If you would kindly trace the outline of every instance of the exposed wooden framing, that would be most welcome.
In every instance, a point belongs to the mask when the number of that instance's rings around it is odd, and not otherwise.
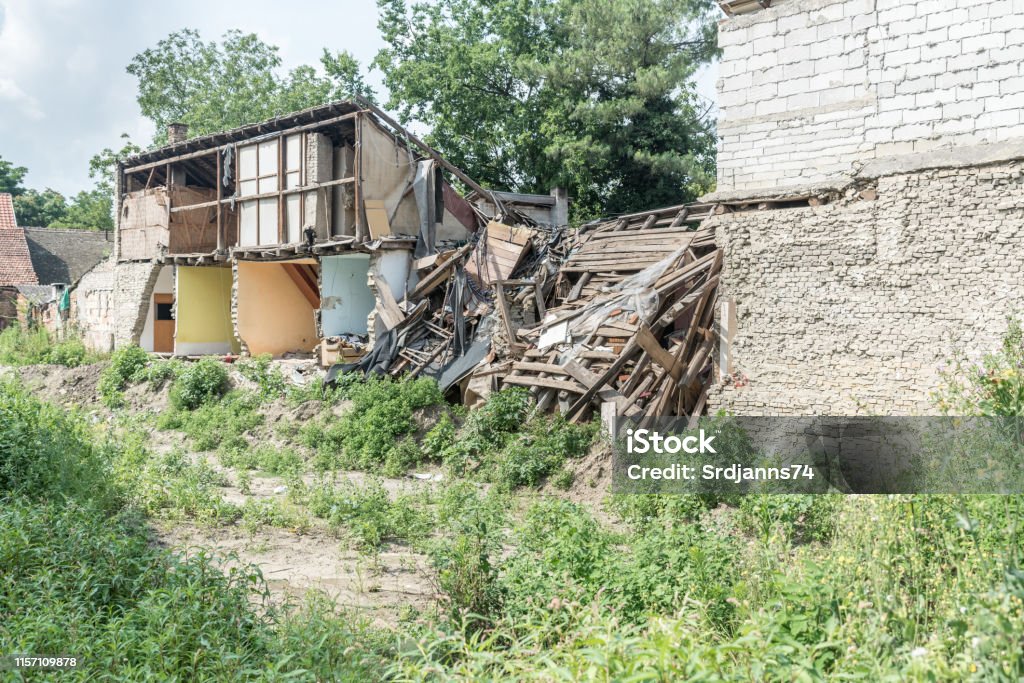
[[[282,265],[286,273],[313,308],[317,310],[320,306],[320,296],[315,284],[310,282],[301,269],[300,264],[284,263]]]
[[[224,246],[225,238],[222,214],[222,207],[221,203],[222,197],[222,154],[218,151],[216,157],[216,199],[217,203],[216,208],[216,224],[217,252],[220,253],[224,251],[225,245]]]
[[[362,202],[363,202],[362,183],[362,132],[363,116],[358,116],[355,121],[354,178],[355,176],[354,196],[355,230],[356,241],[361,243],[366,241],[366,225],[363,219]]]
[[[123,173],[131,174],[157,167],[167,163],[191,159],[208,155],[233,144],[237,147],[238,143],[247,144],[258,143],[276,135],[293,134],[302,131],[314,130],[355,118],[361,114],[365,113],[365,110],[360,110],[321,121],[285,129],[278,132],[274,132],[248,137],[240,137],[234,140],[209,148],[181,154],[156,161],[149,162],[124,169]]]
[[[247,195],[243,197],[231,197],[219,200],[222,204],[230,204],[233,199],[236,202],[255,200],[308,192],[331,186],[354,183],[356,178],[350,177],[297,188],[286,189],[279,192],[270,192],[253,195]],[[217,206],[218,200],[211,200],[206,202],[176,207],[174,211],[181,211],[208,208]]]
[[[283,162],[284,156],[283,148],[285,143],[285,136],[282,134],[277,137],[277,198],[277,211],[278,243],[282,244],[285,243],[284,208],[284,197],[281,192],[284,188],[284,166]]]
[[[173,180],[171,163],[167,163],[165,168],[167,193],[166,194],[167,198],[166,211],[166,219],[168,230],[170,230],[172,207],[172,198]]]

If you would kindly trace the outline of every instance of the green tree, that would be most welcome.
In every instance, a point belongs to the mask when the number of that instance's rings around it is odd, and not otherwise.
[[[0,157],[0,193],[7,193],[16,196],[24,192],[25,188],[21,184],[28,171],[27,167],[18,167]]]
[[[574,197],[576,219],[691,200],[712,186],[715,140],[713,123],[697,101],[693,82],[696,69],[716,54],[712,0],[441,0],[435,1],[377,0],[381,11],[379,26],[387,45],[374,62],[383,72],[390,95],[389,105],[406,121],[419,120],[432,128],[428,140],[475,179],[495,188],[544,193],[554,185],[566,185]]]
[[[17,224],[22,227],[45,227],[63,218],[67,210],[67,205],[65,197],[57,191],[48,188],[41,192],[34,189],[28,189],[13,198]]]
[[[186,29],[168,35],[155,46],[135,55],[126,70],[139,79],[138,100],[142,113],[156,124],[155,144],[166,143],[166,126],[174,122],[187,123],[191,135],[200,135],[228,129],[357,94],[373,96],[360,75],[358,62],[346,52],[332,53],[325,50],[321,58],[322,75],[313,67],[304,64],[283,76],[277,75],[282,63],[276,46],[266,44],[255,35],[234,30],[226,32],[220,42],[204,42],[196,30]]]

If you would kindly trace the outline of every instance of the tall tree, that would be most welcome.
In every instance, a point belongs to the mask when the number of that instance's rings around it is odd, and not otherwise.
[[[25,167],[16,166],[0,157],[0,193],[7,193],[16,196],[24,192],[25,188],[22,186],[22,182],[29,169]]]
[[[277,115],[358,94],[372,97],[373,93],[361,78],[358,62],[346,52],[331,53],[325,49],[319,64],[322,74],[309,65],[301,66],[281,77],[278,73],[282,64],[277,47],[263,42],[254,34],[246,34],[236,30],[227,31],[220,42],[204,42],[196,30],[186,29],[173,33],[133,58],[126,69],[139,80],[138,102],[143,115],[153,121],[157,129],[154,144],[166,143],[166,126],[174,122],[186,123],[193,136],[215,132],[266,119]]]
[[[384,73],[391,101],[404,120],[418,120],[432,128],[428,140],[476,179],[496,188],[545,193],[553,185],[566,185],[575,199],[576,218],[642,209],[689,200],[710,188],[714,161],[714,127],[696,97],[693,80],[696,69],[716,54],[712,0],[438,0],[434,1],[378,0],[381,13],[379,26],[387,45],[374,62]]]

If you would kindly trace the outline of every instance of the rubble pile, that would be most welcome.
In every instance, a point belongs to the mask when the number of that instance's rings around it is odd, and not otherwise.
[[[578,229],[541,227],[523,215],[509,210],[480,229],[469,243],[417,261],[419,283],[387,313],[394,324],[361,361],[332,368],[331,376],[351,371],[434,376],[445,390],[471,407],[493,391],[508,386],[528,387],[541,411],[559,410],[568,420],[579,421],[597,413],[621,415],[699,415],[704,411],[716,340],[712,325],[722,256],[715,243],[713,230],[699,228],[713,206],[690,204],[589,223]]]

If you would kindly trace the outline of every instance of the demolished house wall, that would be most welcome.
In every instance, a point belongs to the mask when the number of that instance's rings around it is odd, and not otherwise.
[[[169,244],[169,235],[166,191],[162,187],[137,191],[125,195],[121,205],[121,214],[118,224],[119,260],[148,260],[159,254],[162,248]]]
[[[316,309],[298,288],[286,271],[284,263],[264,263],[235,261],[236,281],[234,292],[236,331],[242,345],[252,356],[267,353],[278,356],[291,352],[305,353],[313,351],[319,342],[315,321]],[[316,264],[313,258],[289,263]]]
[[[1024,240],[1024,163],[1015,161],[988,166],[898,173],[877,179],[877,201],[863,201],[851,190],[844,201],[818,207],[725,214],[711,220],[725,255],[721,295],[735,299],[737,321],[731,355],[736,378],[711,394],[710,411],[723,408],[742,415],[853,414],[933,414],[937,411],[928,394],[938,386],[941,364],[958,348],[974,354],[997,347],[1009,313],[1024,306],[1024,270],[1019,266]]]
[[[235,339],[231,316],[232,272],[230,267],[180,266],[176,268],[175,289],[175,337],[174,352],[178,355],[193,355],[239,353],[239,345]]]
[[[142,263],[117,263],[114,269],[115,318],[116,322],[115,335],[115,345],[119,347],[139,343],[150,308],[150,301],[161,269],[160,265],[150,262]]]
[[[1007,10],[1008,4],[999,0],[948,0],[940,3],[897,0],[792,0],[719,22],[719,46],[724,50],[719,68],[718,190],[735,190],[816,182],[851,171],[855,162],[955,145],[1002,142],[1024,136],[1024,122],[1018,105],[1024,86],[1018,67],[1024,14]]]
[[[363,197],[371,237],[388,234],[397,235],[416,236],[420,230],[420,211],[411,185],[415,176],[417,163],[409,149],[397,143],[393,137],[385,132],[372,119],[366,118],[362,126],[362,179]],[[445,211],[436,229],[436,240],[466,240],[470,233],[450,212]],[[376,225],[386,225],[389,230],[377,230]]]

